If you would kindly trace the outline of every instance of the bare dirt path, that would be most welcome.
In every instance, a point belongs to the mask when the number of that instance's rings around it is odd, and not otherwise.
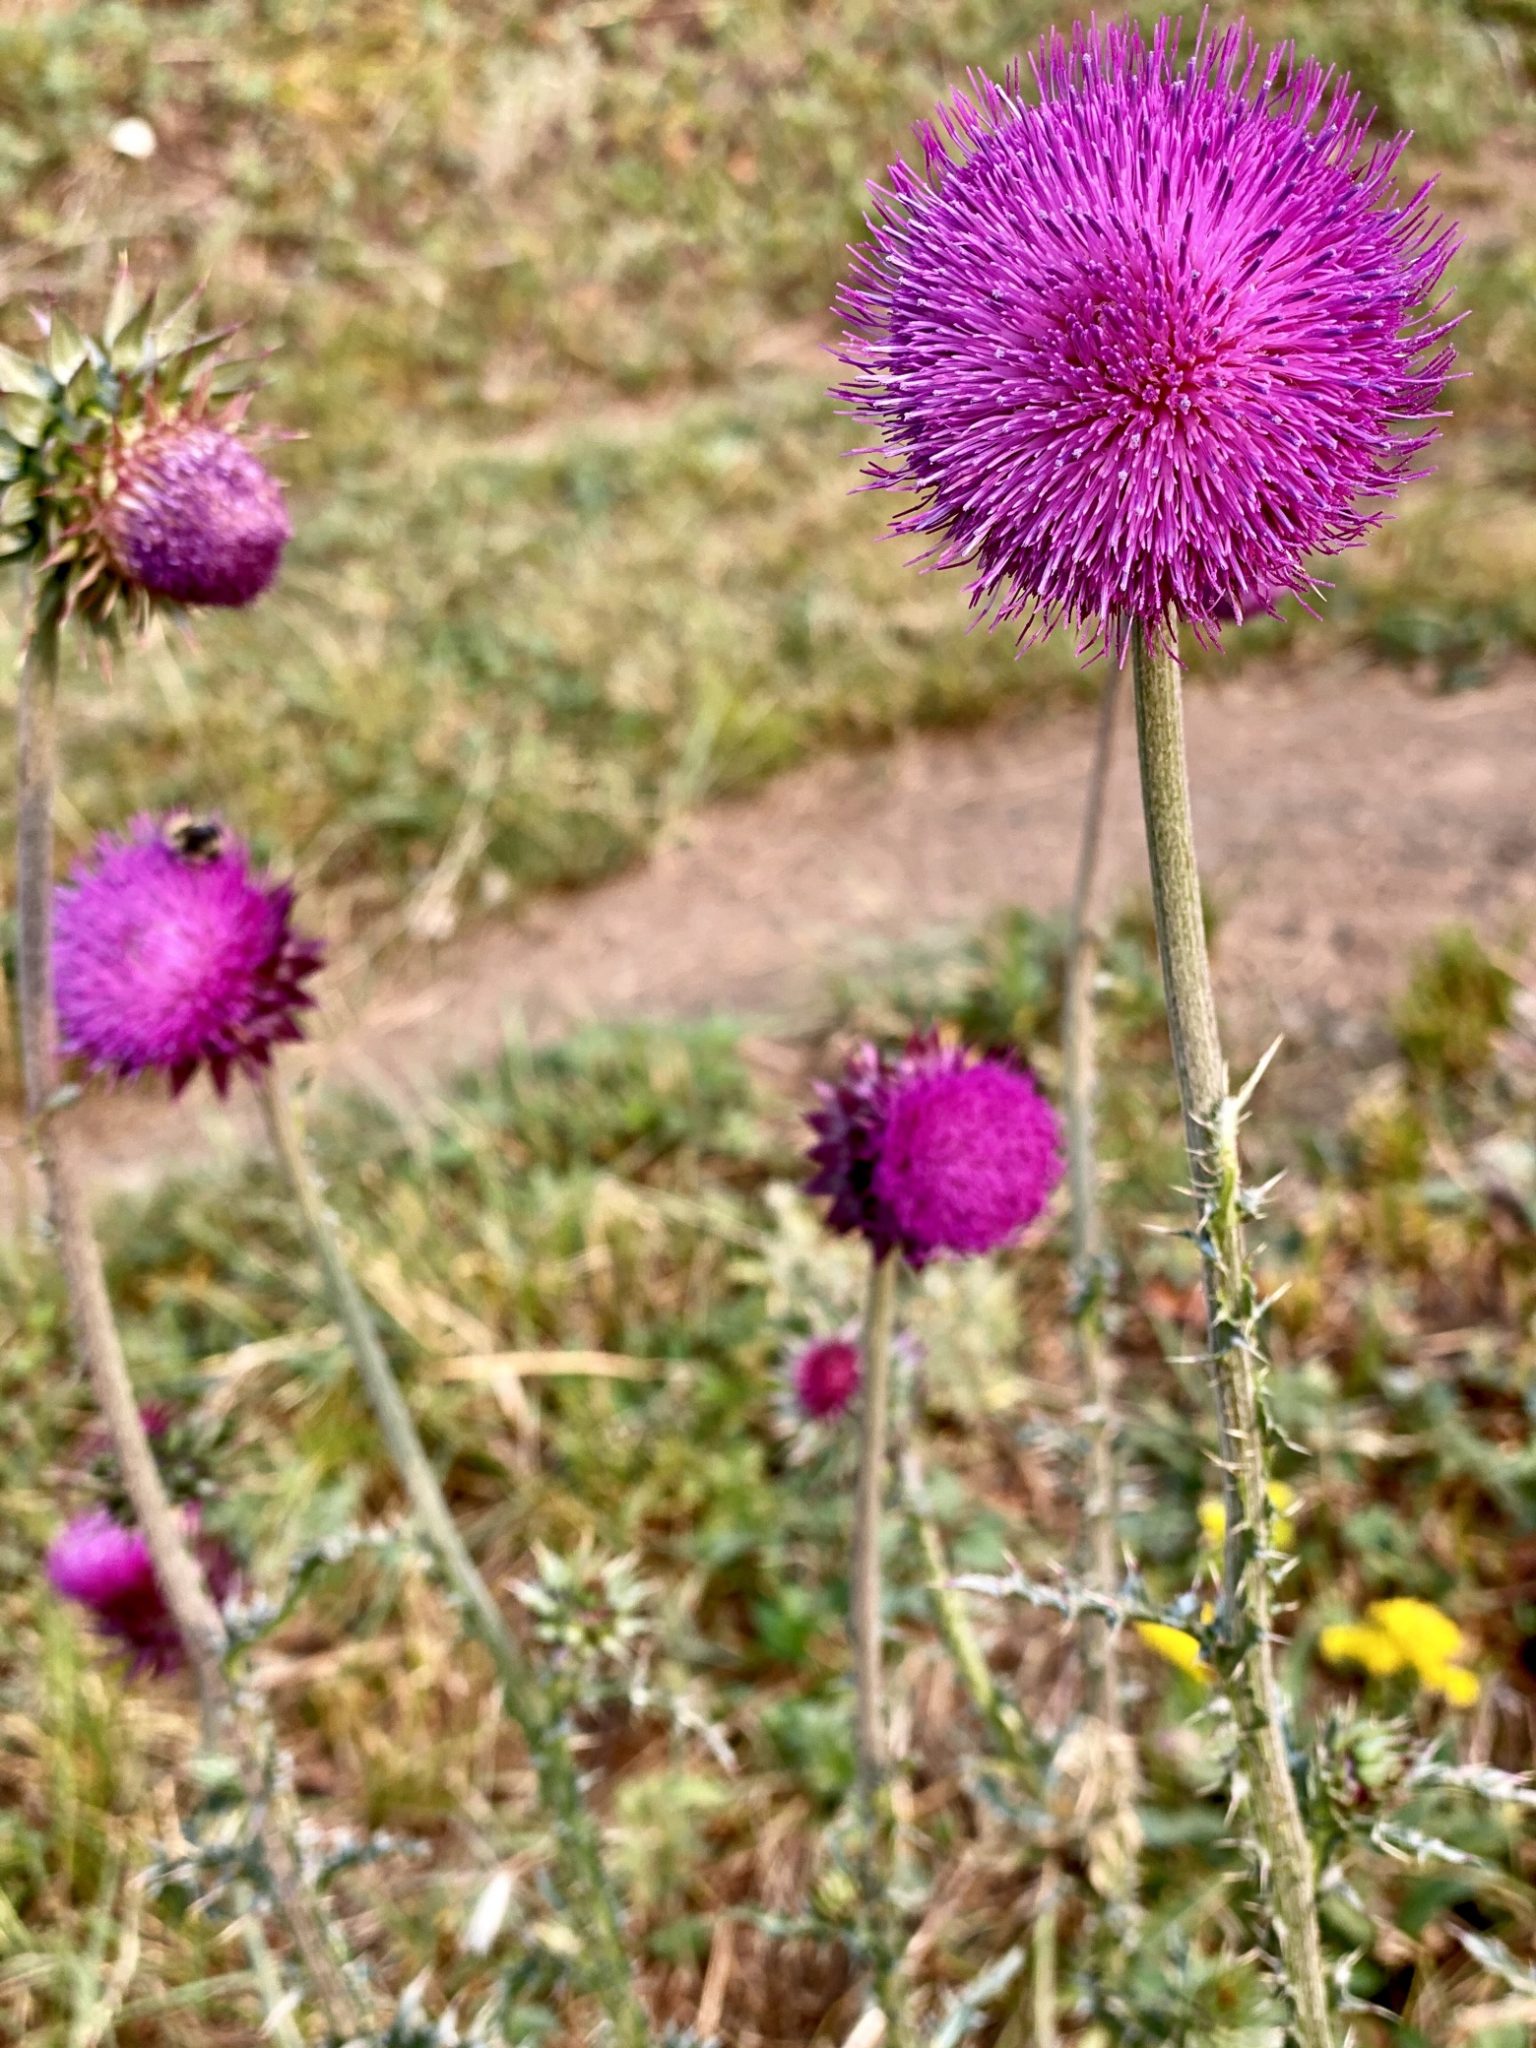
[[[969,926],[1009,903],[1052,910],[1068,891],[1093,720],[1089,714],[999,723],[966,735],[913,737],[880,755],[822,761],[750,800],[693,818],[643,869],[588,894],[551,901],[513,922],[483,924],[445,945],[336,975],[311,1060],[320,1089],[375,1089],[405,1110],[430,1097],[455,1068],[492,1056],[509,1028],[546,1038],[591,1019],[688,1017],[718,1012],[795,1016],[814,1006],[828,972],[945,926]],[[1252,668],[1238,681],[1192,689],[1187,714],[1196,809],[1208,881],[1224,917],[1217,964],[1240,1041],[1254,1046],[1276,1031],[1349,1048],[1359,1025],[1400,983],[1409,953],[1439,924],[1462,918],[1499,937],[1536,908],[1536,665],[1525,663],[1475,695],[1433,698],[1391,675],[1343,665],[1300,679]],[[249,1105],[219,1106],[201,1083],[177,1106],[148,1091],[101,1097],[82,1112],[101,1185],[131,1189],[253,1141]],[[1130,717],[1123,717],[1111,795],[1106,898],[1143,884]]]

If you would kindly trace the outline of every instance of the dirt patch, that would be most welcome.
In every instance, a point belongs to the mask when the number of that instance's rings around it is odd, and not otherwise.
[[[323,1090],[371,1089],[409,1115],[456,1069],[492,1057],[509,1029],[547,1039],[589,1020],[746,1013],[791,1019],[816,1007],[829,971],[943,927],[968,927],[1011,903],[1047,912],[1067,897],[1093,721],[1077,714],[1049,721],[1005,721],[968,735],[914,737],[880,755],[822,761],[752,800],[697,816],[637,872],[586,895],[552,900],[513,923],[486,923],[439,948],[351,963],[334,975],[317,1042],[302,1055]],[[1536,907],[1536,665],[1520,663],[1478,694],[1434,698],[1387,673],[1343,665],[1301,679],[1263,670],[1190,691],[1188,721],[1194,799],[1208,884],[1224,916],[1217,962],[1235,1043],[1253,1047],[1278,1031],[1356,1060],[1367,1021],[1401,981],[1409,954],[1439,924],[1463,919],[1499,937]],[[148,1089],[99,1097],[81,1112],[98,1182],[128,1190],[256,1139],[249,1103],[217,1104],[202,1083],[176,1106]],[[1123,716],[1108,816],[1106,901],[1145,884],[1129,716]]]

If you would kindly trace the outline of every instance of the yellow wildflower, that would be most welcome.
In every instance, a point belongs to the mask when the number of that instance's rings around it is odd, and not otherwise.
[[[1205,1683],[1209,1682],[1211,1673],[1204,1660],[1198,1639],[1190,1633],[1167,1624],[1137,1620],[1133,1625],[1140,1639],[1160,1657],[1187,1675]]]
[[[1296,1538],[1295,1524],[1289,1512],[1296,1502],[1295,1490],[1284,1481],[1271,1479],[1265,1488],[1271,1509],[1270,1535],[1274,1549],[1286,1552],[1294,1550]],[[1225,1505],[1219,1497],[1211,1496],[1201,1500],[1197,1508],[1197,1516],[1202,1535],[1213,1549],[1224,1542],[1226,1531]]]
[[[1368,1622],[1332,1624],[1324,1628],[1319,1636],[1319,1648],[1324,1660],[1331,1664],[1353,1664],[1363,1667],[1371,1676],[1384,1677],[1393,1675],[1406,1668],[1408,1661],[1397,1643],[1381,1629]]]
[[[1455,1660],[1465,1651],[1465,1638],[1459,1627],[1434,1605],[1407,1596],[1370,1603],[1365,1621],[1332,1625],[1321,1630],[1319,1649],[1326,1662],[1361,1665],[1371,1676],[1386,1677],[1410,1670],[1424,1688],[1441,1693],[1451,1707],[1472,1707],[1480,1695],[1480,1682],[1475,1672]]]
[[[1452,1708],[1465,1709],[1474,1706],[1480,1696],[1481,1686],[1477,1673],[1462,1665],[1446,1664],[1433,1686],[1441,1693]]]
[[[1414,1598],[1402,1597],[1372,1602],[1367,1609],[1367,1620],[1396,1643],[1404,1659],[1423,1675],[1426,1669],[1438,1669],[1461,1654],[1465,1640],[1459,1626],[1434,1605]]]

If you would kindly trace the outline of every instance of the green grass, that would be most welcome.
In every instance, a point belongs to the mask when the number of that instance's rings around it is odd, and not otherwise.
[[[830,301],[871,175],[908,145],[910,124],[971,63],[1000,64],[1046,21],[1048,11],[947,0],[916,11],[812,1],[586,8],[295,1],[146,6],[42,6],[0,27],[0,177],[17,291],[95,300],[119,247],[173,288],[208,275],[213,315],[249,320],[254,344],[278,346],[262,415],[308,436],[275,456],[292,483],[298,533],[280,590],[256,611],[72,680],[66,732],[71,843],[145,805],[219,803],[316,887],[330,928],[375,921],[447,855],[466,911],[607,873],[642,850],[676,811],[749,785],[812,752],[1082,689],[1065,642],[1015,660],[1007,636],[970,636],[958,579],[914,577],[899,546],[876,544],[883,508],[850,495],[849,431],[826,399]],[[1414,491],[1401,527],[1339,567],[1334,630],[1257,624],[1233,650],[1321,659],[1343,633],[1448,685],[1482,681],[1511,649],[1536,645],[1531,438],[1536,342],[1531,215],[1519,197],[1533,26],[1519,11],[1387,0],[1364,11],[1260,5],[1255,21],[1354,64],[1390,119],[1418,128],[1409,175],[1448,163],[1447,203],[1473,221],[1479,244],[1461,263],[1468,365],[1439,479]],[[147,165],[111,153],[110,123],[130,111],[154,123],[162,148]]]
[[[824,1240],[796,1189],[802,1081],[848,1032],[943,1015],[980,1037],[1014,1036],[1055,1076],[1060,934],[1021,915],[840,993],[832,1033],[780,1044],[730,1025],[597,1032],[538,1054],[516,1045],[407,1130],[373,1105],[328,1111],[315,1136],[355,1256],[464,1530],[497,1585],[527,1574],[532,1543],[632,1553],[653,1589],[652,1673],[726,1733],[734,1773],[648,1711],[594,1713],[592,1756],[651,1994],[664,2015],[692,2015],[719,1911],[732,1903],[831,1916],[813,1945],[742,1929],[726,2029],[837,2039],[852,2021],[836,1928],[838,1811],[851,1781],[843,1619],[851,1446],[835,1438],[792,1458],[779,1419],[777,1363],[786,1346],[853,1313],[862,1281],[857,1253]],[[1536,1617],[1527,1585],[1536,1482],[1528,1438],[1536,1252],[1529,1046],[1509,1011],[1509,973],[1454,934],[1432,953],[1396,1011],[1403,1057],[1324,1130],[1258,1125],[1255,1173],[1286,1157],[1293,1175],[1268,1231],[1265,1282],[1291,1284],[1277,1312],[1275,1397],[1301,1506],[1290,1681],[1319,1712],[1360,1692],[1312,1657],[1317,1628],[1388,1592],[1438,1600],[1472,1631],[1485,1688],[1476,1753],[1519,1767]],[[121,1683],[38,1584],[38,1557],[63,1512],[92,1494],[89,1402],[69,1372],[57,1285],[32,1255],[4,1271],[0,1392],[13,1423],[0,1464],[9,1510],[0,1551],[0,1621],[12,1653],[0,1691],[0,1888],[15,1916],[0,1931],[0,2032],[48,2044],[104,1996],[133,1873],[164,1826],[163,1773],[191,1739],[185,1691]],[[460,1953],[457,1933],[494,1867],[542,1853],[514,1748],[487,1734],[482,1673],[410,1557],[386,1546],[311,1577],[262,1659],[311,1813],[416,1841],[341,1881],[353,1933],[401,1982],[430,1967],[435,1997],[480,1997],[500,1965],[545,1954],[536,1892],[522,1879],[502,1948],[485,1961]],[[281,1190],[260,1162],[116,1208],[108,1232],[112,1283],[140,1390],[179,1402],[215,1486],[210,1512],[270,1593],[309,1549],[401,1509]],[[1120,1260],[1114,1327],[1127,1390],[1127,1537],[1160,1599],[1177,1596],[1200,1568],[1195,1505],[1211,1487],[1193,1252],[1145,1227],[1173,1219],[1180,1140],[1145,926],[1123,924],[1107,956],[1106,1175]],[[927,1424],[936,1503],[957,1567],[1050,1569],[1073,1551],[1078,1443],[1064,1377],[1062,1246],[1051,1232],[1018,1259],[930,1273],[906,1312],[927,1347]],[[1230,1854],[1199,1690],[1138,1654],[1150,1923],[1128,1988],[1141,2017],[1124,2039],[1257,2048],[1270,2021],[1232,1914],[1245,1880]],[[1017,1795],[997,1784],[1007,1822],[965,1794],[979,1737],[940,1685],[916,1558],[896,1544],[891,1577],[921,1808],[910,1849],[918,1889],[953,1901],[919,1972],[931,2005],[1002,1952],[1019,1898]],[[1487,1859],[1487,1870],[1356,1858],[1357,1899],[1330,1906],[1333,1940],[1361,1951],[1354,1988],[1442,2040],[1450,2012],[1491,1990],[1453,1943],[1404,1955],[1400,1931],[1448,1918],[1526,1953],[1536,1925],[1530,1845],[1513,1814],[1420,1807],[1417,1822]],[[126,2048],[212,2048],[245,1995],[236,1959],[172,1900],[151,1911],[116,2038]],[[994,1659],[1025,1699],[1071,1714],[1076,1667],[1056,1628],[1006,1608],[979,1611]],[[538,1427],[467,1357],[558,1350],[621,1355],[634,1376],[527,1379]],[[1104,1965],[1078,1906],[1065,1922],[1068,1993]],[[1368,1703],[1436,1725],[1431,1705],[1384,1692]],[[563,2005],[530,1961],[529,2008]],[[1369,2048],[1414,2037],[1361,2021]],[[1443,1727],[1453,1751],[1471,1738],[1464,1716]]]

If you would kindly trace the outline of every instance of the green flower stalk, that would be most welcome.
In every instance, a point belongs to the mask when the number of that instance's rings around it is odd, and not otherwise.
[[[1184,748],[1180,679],[1174,650],[1154,642],[1138,626],[1132,638],[1138,749],[1158,942],[1204,1263],[1211,1379],[1218,1422],[1225,1509],[1225,1552],[1218,1626],[1222,1677],[1233,1700],[1253,1822],[1267,1874],[1284,1977],[1303,2048],[1330,2048],[1334,2039],[1318,1920],[1316,1856],[1303,1821],[1290,1755],[1285,1707],[1274,1656],[1271,1512],[1257,1332],[1259,1306],[1244,1243],[1238,1126],[1252,1083],[1240,1099],[1229,1094],[1207,952]]]

